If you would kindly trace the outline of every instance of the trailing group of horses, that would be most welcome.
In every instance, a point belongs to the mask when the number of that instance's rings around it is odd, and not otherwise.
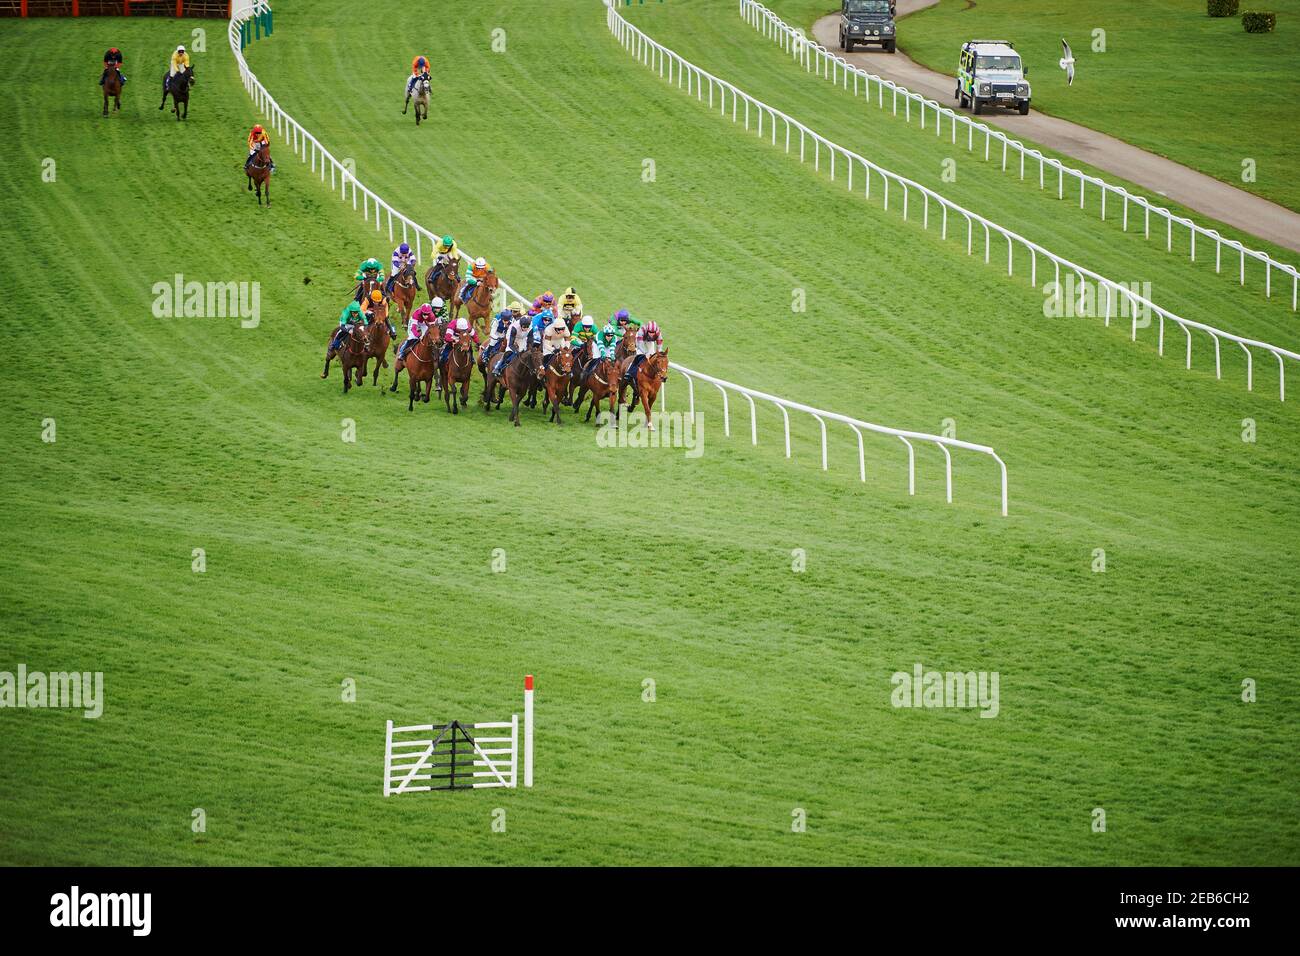
[[[187,67],[185,70],[176,74],[174,84],[169,82],[169,73],[164,73],[162,82],[163,88],[159,111],[164,110],[169,94],[173,101],[173,111],[178,122],[188,117],[188,107],[191,89],[195,82],[193,67]],[[109,66],[102,85],[103,101],[103,116],[109,115],[109,100],[113,100],[113,111],[121,111],[121,98],[124,82],[120,69],[116,66]]]
[[[430,324],[418,341],[393,363],[394,377],[388,392],[396,392],[403,371],[408,378],[408,411],[413,411],[416,402],[429,403],[435,388],[452,414],[469,407],[469,390],[475,371],[482,377],[483,389],[478,403],[487,412],[500,408],[508,396],[512,404],[507,419],[520,426],[520,407],[535,408],[539,397],[550,421],[561,425],[561,410],[565,405],[580,413],[583,400],[589,400],[585,422],[607,402],[610,415],[617,419],[629,386],[633,390],[627,412],[631,412],[640,404],[648,427],[653,428],[652,411],[669,366],[664,351],[646,358],[629,384],[624,382],[625,374],[635,358],[635,331],[629,327],[616,347],[614,359],[602,359],[591,366],[592,344],[579,349],[561,347],[544,367],[539,344],[514,358],[499,377],[495,369],[500,349],[485,360],[486,347],[477,350],[472,331],[455,333],[445,363],[441,358],[446,333],[465,308],[472,327],[484,341],[492,315],[493,294],[500,283],[494,272],[478,285],[467,301],[461,302],[459,293],[462,288],[459,260],[449,267],[428,269],[425,286],[429,298],[440,297],[449,305],[449,315]],[[417,291],[414,267],[409,266],[395,275],[391,296],[378,280],[363,280],[359,291],[364,302],[376,288],[384,295],[370,313],[370,322],[353,324],[336,353],[327,354],[323,376],[328,377],[331,360],[336,355],[343,369],[343,392],[364,384],[370,361],[375,360],[371,383],[377,386],[380,370],[389,367],[388,353],[398,351],[389,329],[389,315],[395,310],[403,325],[409,321]]]

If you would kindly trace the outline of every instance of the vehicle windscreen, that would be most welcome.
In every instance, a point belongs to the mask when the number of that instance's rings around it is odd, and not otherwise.
[[[1013,55],[978,55],[977,60],[977,69],[983,71],[1019,71],[1021,67],[1020,57]]]
[[[874,14],[885,15],[890,12],[890,0],[847,0],[846,12],[850,14]]]

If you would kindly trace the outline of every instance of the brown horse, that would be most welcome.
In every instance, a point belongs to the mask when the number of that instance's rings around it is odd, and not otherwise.
[[[368,315],[370,321],[369,334],[369,347],[362,371],[362,376],[366,375],[366,368],[370,359],[376,359],[376,367],[373,373],[372,385],[376,385],[381,368],[389,367],[386,357],[391,340],[391,331],[388,324],[389,301],[385,299],[374,305]]]
[[[450,305],[460,285],[460,269],[461,261],[458,257],[444,264],[440,271],[437,265],[432,265],[426,274],[426,291],[431,302],[434,297],[440,297],[446,303]],[[435,279],[435,272],[438,273]]]
[[[503,341],[497,350],[488,355],[488,348],[481,348],[477,364],[484,381],[484,387],[481,399],[486,411],[492,411],[494,397],[496,407],[499,408],[506,394],[505,386],[495,374],[494,368],[506,349]]]
[[[413,265],[407,265],[393,277],[391,300],[397,308],[403,323],[409,322],[417,288],[416,275]]]
[[[337,354],[344,374],[343,391],[346,396],[352,385],[353,373],[355,369],[355,384],[359,386],[363,384],[366,361],[369,350],[369,330],[361,323],[355,323],[344,338]],[[330,358],[327,357],[323,378],[328,374]]]
[[[102,85],[103,97],[103,116],[108,116],[109,112],[108,106],[110,97],[114,100],[114,111],[120,111],[120,98],[123,86],[122,76],[119,69],[115,66],[108,66],[106,75]]]
[[[461,302],[461,295],[464,285],[460,286],[452,301],[452,319],[458,318],[462,305],[466,307],[469,318],[481,335],[486,334],[487,323],[491,316],[495,292],[499,286],[499,278],[494,271],[489,271],[486,277],[476,285],[474,292],[467,302]]]
[[[551,410],[549,419],[558,425],[562,423],[560,418],[561,406],[569,385],[569,380],[573,370],[573,351],[568,347],[563,347],[552,354],[551,360],[543,372],[542,377],[546,396],[543,405],[543,412],[549,404]]]
[[[633,384],[633,400],[627,407],[628,412],[634,411],[638,399],[643,407],[647,430],[653,430],[652,409],[660,388],[667,376],[668,362],[666,351],[661,351],[647,357],[639,366]],[[629,356],[619,364],[618,405],[622,406],[626,386],[623,382],[627,369],[635,360],[635,356]]]
[[[400,358],[395,361],[394,380],[389,392],[396,392],[400,373],[404,369],[408,372],[409,392],[408,411],[413,411],[413,405],[417,399],[427,404],[430,398],[437,362],[438,343],[441,339],[432,326],[427,328],[419,340]]]
[[[606,357],[595,364],[586,380],[579,385],[573,404],[574,412],[580,412],[584,394],[591,394],[591,401],[584,421],[590,421],[593,410],[598,409],[601,402],[608,400],[610,417],[617,417],[617,409],[618,369],[615,363]]]
[[[587,364],[595,355],[595,341],[587,341],[574,350],[572,372],[569,378],[563,401],[564,405],[572,405],[574,396],[580,387],[582,374]]]
[[[266,199],[266,206],[270,206],[270,194],[269,185],[272,171],[268,144],[262,143],[258,148],[251,163],[245,167],[245,172],[248,179],[248,190],[253,191],[255,183],[259,207],[262,203],[263,186],[265,187]]]
[[[509,393],[512,403],[512,407],[509,418],[517,428],[520,424],[519,409],[521,402],[536,385],[539,362],[539,350],[531,348],[512,360],[505,373],[505,386]]]
[[[614,360],[621,363],[627,356],[636,354],[635,345],[636,327],[629,325],[625,327],[623,335],[615,349]]]
[[[449,412],[457,415],[460,406],[468,406],[468,394],[474,368],[473,337],[471,332],[466,331],[455,334],[446,362],[440,365],[440,389]]]

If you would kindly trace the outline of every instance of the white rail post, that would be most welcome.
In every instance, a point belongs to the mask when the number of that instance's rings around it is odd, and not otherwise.
[[[533,785],[533,766],[534,694],[534,676],[528,673],[525,677],[524,705],[524,786],[530,789]]]

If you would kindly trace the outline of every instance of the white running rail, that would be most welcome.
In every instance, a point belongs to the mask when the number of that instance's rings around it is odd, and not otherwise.
[[[240,48],[239,33],[241,22],[270,8],[264,0],[257,0],[232,15],[228,29],[229,44],[246,91],[283,141],[324,182],[327,168],[331,191],[338,190],[344,203],[350,198],[354,210],[358,210],[358,194],[361,198],[360,211],[381,232],[386,224],[389,242],[395,241],[399,231],[403,241],[414,241],[418,258],[423,262],[423,242],[428,241],[431,249],[440,236],[396,210],[356,179],[355,175],[277,103],[248,66]],[[785,420],[785,457],[791,458],[789,410],[812,415],[821,425],[821,461],[823,471],[828,467],[827,420],[847,424],[857,434],[860,481],[867,481],[862,431],[896,437],[908,448],[908,495],[915,495],[915,442],[936,444],[945,456],[946,502],[953,503],[953,489],[951,448],[987,455],[999,465],[1001,482],[1000,505],[1003,517],[1009,513],[1007,466],[992,448],[938,435],[890,428],[804,405],[701,373],[672,362],[671,369],[688,379],[691,414],[695,412],[694,381],[699,380],[716,386],[722,395],[726,435],[730,436],[728,392],[746,397],[753,413],[755,399],[777,405]],[[499,287],[503,295],[531,302],[502,280]],[[757,444],[757,423],[751,418],[751,443]]]
[[[884,90],[890,90],[893,115],[897,115],[899,95],[903,96],[906,121],[910,123],[912,103],[919,105],[921,130],[925,130],[927,108],[933,113],[936,138],[941,135],[943,116],[951,120],[951,141],[956,145],[958,124],[966,126],[968,134],[968,151],[973,151],[976,132],[984,134],[984,160],[990,160],[992,142],[1001,143],[1001,169],[1006,172],[1009,150],[1019,153],[1019,178],[1024,181],[1026,157],[1039,163],[1040,190],[1045,188],[1045,169],[1050,167],[1058,173],[1058,198],[1064,199],[1066,176],[1078,180],[1080,209],[1084,208],[1088,183],[1100,189],[1100,219],[1106,220],[1107,195],[1113,194],[1123,203],[1122,220],[1123,230],[1128,232],[1130,203],[1142,211],[1145,237],[1150,238],[1152,213],[1166,220],[1166,250],[1173,251],[1174,223],[1187,228],[1191,261],[1195,263],[1197,235],[1215,242],[1215,270],[1221,272],[1224,245],[1239,255],[1239,284],[1245,286],[1247,257],[1264,264],[1265,294],[1271,299],[1274,269],[1292,279],[1292,311],[1300,304],[1300,270],[1188,219],[1181,217],[1143,197],[1064,164],[1004,134],[902,86],[853,65],[784,22],[779,16],[755,0],[739,0],[741,17],[811,72],[847,89],[850,75],[853,79],[853,94],[857,97],[860,80],[867,100],[871,99],[871,82],[877,83],[877,106],[885,108]]]
[[[993,232],[1006,240],[1008,275],[1013,275],[1013,253],[1017,243],[1031,256],[1030,281],[1037,288],[1037,260],[1040,255],[1052,264],[1058,291],[1062,268],[1080,278],[1080,303],[1085,303],[1086,279],[1091,279],[1104,293],[1105,324],[1109,326],[1112,311],[1119,317],[1122,297],[1131,314],[1131,340],[1136,341],[1140,321],[1145,309],[1159,318],[1158,354],[1163,355],[1166,320],[1180,327],[1186,336],[1186,368],[1191,369],[1193,329],[1209,335],[1214,341],[1216,378],[1221,378],[1221,342],[1237,343],[1247,357],[1247,390],[1253,390],[1253,349],[1264,350],[1277,359],[1279,370],[1279,396],[1285,401],[1285,359],[1300,362],[1300,354],[1268,343],[1243,337],[1174,314],[1126,287],[1052,252],[1026,238],[963,207],[920,184],[892,172],[831,141],[791,117],[705,71],[654,40],[623,18],[610,0],[604,0],[610,33],[642,63],[702,103],[707,96],[708,106],[726,116],[729,97],[732,123],[740,122],[742,104],[745,129],[751,129],[751,113],[756,114],[757,134],[763,137],[765,117],[772,146],[778,145],[778,126],[784,123],[784,148],[788,154],[793,146],[793,135],[797,133],[800,162],[805,162],[808,143],[813,145],[815,169],[821,170],[821,151],[828,153],[831,180],[836,180],[836,156],[846,161],[848,190],[852,190],[854,165],[862,167],[866,199],[871,197],[871,173],[877,174],[882,182],[884,208],[889,209],[889,187],[892,181],[903,190],[902,217],[907,221],[911,194],[918,193],[923,201],[923,228],[928,230],[931,200],[938,206],[942,216],[941,236],[947,239],[949,211],[964,218],[967,224],[967,254],[973,254],[974,228],[977,223],[984,231],[984,262],[990,261]]]

